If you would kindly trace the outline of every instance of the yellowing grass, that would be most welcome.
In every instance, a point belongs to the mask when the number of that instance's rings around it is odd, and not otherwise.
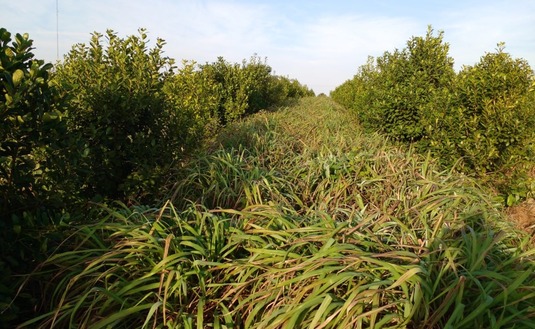
[[[96,222],[73,227],[72,236],[63,243],[69,250],[56,253],[42,267],[41,275],[50,281],[45,315],[26,323],[25,327],[157,328],[533,328],[535,320],[535,251],[527,246],[528,239],[505,221],[492,198],[468,178],[438,168],[433,159],[421,157],[411,151],[393,147],[377,136],[363,136],[352,116],[327,99],[322,97],[305,99],[295,106],[276,113],[263,113],[232,127],[180,172],[165,204],[157,208],[106,207]]]

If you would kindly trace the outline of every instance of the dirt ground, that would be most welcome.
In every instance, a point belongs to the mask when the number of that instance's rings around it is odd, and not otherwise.
[[[532,240],[535,244],[535,199],[529,199],[524,202],[518,205],[512,207],[508,209],[507,214],[512,221],[516,224],[516,226],[526,231],[532,235]]]

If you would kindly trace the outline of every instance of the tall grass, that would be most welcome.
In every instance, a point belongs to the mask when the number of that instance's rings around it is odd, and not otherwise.
[[[91,225],[74,226],[62,249],[42,265],[40,274],[50,281],[42,316],[24,323],[23,327],[144,328],[535,328],[535,251],[528,244],[529,238],[516,231],[507,223],[490,195],[470,179],[450,171],[441,171],[433,159],[419,156],[413,151],[392,146],[377,136],[367,136],[353,129],[355,123],[351,115],[325,98],[310,98],[277,113],[264,113],[231,127],[181,173],[165,204],[157,208],[116,206],[103,209],[103,216]]]

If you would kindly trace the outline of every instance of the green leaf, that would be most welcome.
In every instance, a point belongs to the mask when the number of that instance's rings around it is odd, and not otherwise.
[[[53,121],[57,120],[58,116],[56,114],[52,114],[49,112],[45,112],[43,115],[43,122],[48,123],[52,121]]]
[[[13,58],[15,55],[12,49],[10,48],[6,48],[4,52],[9,58]]]
[[[15,87],[19,86],[24,76],[24,72],[20,69],[17,69],[13,74],[12,80]]]
[[[92,329],[110,328],[114,324],[133,314],[135,314],[154,307],[154,304],[143,304],[121,310],[121,311],[117,312],[110,316],[103,319],[91,326]]]
[[[516,197],[512,194],[509,194],[507,198],[507,202],[506,200],[507,206],[513,206],[517,201]]]

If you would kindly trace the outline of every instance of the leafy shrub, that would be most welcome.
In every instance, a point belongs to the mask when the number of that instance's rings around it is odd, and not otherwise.
[[[0,247],[1,251],[0,262],[0,327],[9,327],[8,323],[35,302],[30,296],[21,297],[22,303],[11,303],[17,287],[15,283],[21,280],[19,275],[30,271],[46,249],[47,240],[42,240],[39,231],[54,221],[70,191],[65,189],[66,185],[63,179],[65,156],[63,150],[65,143],[64,135],[66,127],[55,86],[50,82],[49,75],[52,65],[36,59],[31,51],[33,42],[27,34],[16,34],[13,41],[10,32],[0,27]]]
[[[372,105],[375,95],[374,96],[375,89],[374,85],[378,79],[379,72],[375,63],[375,59],[372,56],[368,57],[367,63],[359,68],[358,72],[352,79],[347,81],[332,91],[331,96],[335,101],[354,111],[357,115],[363,127],[371,131],[377,131],[381,125],[382,120],[373,109]]]
[[[271,76],[271,80],[269,84],[268,91],[267,99],[269,100],[269,105],[281,105],[287,101],[310,96],[316,96],[313,90],[309,89],[306,85],[302,85],[298,80],[289,78],[284,76]]]
[[[53,65],[35,59],[31,51],[33,42],[27,34],[23,35],[17,34],[10,46],[11,35],[6,29],[0,29],[0,81],[1,85],[0,102],[0,119],[2,123],[0,130],[0,192],[2,199],[0,206],[2,216],[15,215],[25,210],[34,210],[47,203],[53,202],[55,189],[53,175],[57,169],[58,159],[53,158],[62,146],[60,135],[65,133],[63,114],[57,104],[58,100],[55,88],[49,80],[49,72]]]
[[[455,161],[459,158],[463,158],[463,166],[480,174],[494,171],[517,162],[521,156],[525,155],[524,151],[525,143],[534,133],[534,120],[535,108],[529,98],[529,89],[533,79],[533,72],[526,61],[519,59],[515,60],[500,47],[496,53],[490,53],[482,57],[479,63],[473,66],[464,67],[457,77],[455,98],[439,128],[439,133],[434,140],[435,145],[440,144],[440,148],[449,146],[453,148],[450,161]],[[443,146],[445,140],[447,144]]]
[[[169,165],[190,147],[188,122],[183,119],[187,116],[170,106],[163,91],[165,80],[173,74],[174,60],[163,56],[164,40],[158,39],[154,48],[148,50],[148,39],[144,29],[139,29],[139,36],[130,36],[124,39],[120,38],[111,29],[106,32],[107,47],[102,40],[103,35],[94,32],[89,46],[82,44],[75,45],[62,64],[58,65],[55,78],[69,102],[69,132],[77,138],[78,160],[75,169],[76,176],[80,177],[79,185],[85,197],[91,198],[97,196],[116,198],[123,198],[151,188]]]
[[[220,123],[224,125],[241,117],[245,114],[248,108],[248,86],[243,83],[244,75],[241,66],[237,63],[232,64],[228,62],[222,57],[218,57],[217,61],[210,64],[201,65],[202,71],[212,80],[217,84],[220,98],[217,114]]]
[[[435,93],[443,88],[449,88],[454,77],[453,59],[448,56],[449,45],[443,42],[443,32],[439,32],[438,36],[433,36],[433,31],[430,26],[425,37],[414,37],[407,42],[407,47],[400,51],[396,49],[393,53],[387,52],[376,60],[376,69],[379,73],[373,81],[373,99],[370,105],[370,110],[377,119],[377,127],[389,136],[402,141],[418,141],[425,135],[423,115],[426,110],[430,110],[429,105],[433,103]]]
[[[453,59],[448,56],[449,45],[443,42],[443,31],[434,36],[433,30],[430,26],[425,37],[414,37],[409,40],[406,48],[392,52],[386,52],[378,58],[369,57],[367,63],[359,68],[358,72],[354,77],[335,89],[332,93],[332,97],[338,102],[354,110],[357,114],[361,122],[366,129],[382,132],[393,139],[407,142],[418,141],[425,137],[425,126],[434,111],[435,98],[443,95],[452,85],[455,74],[453,68]]]
[[[252,56],[248,62],[244,60],[242,63],[242,69],[243,77],[241,83],[244,84],[247,92],[248,106],[246,112],[249,115],[255,113],[273,104],[269,96],[269,89],[270,85],[272,68],[267,63],[267,59],[262,60],[257,56]]]
[[[228,62],[221,57],[215,62],[199,66],[204,77],[213,81],[218,86],[219,98],[219,106],[216,113],[220,124],[223,125],[272,106],[284,103],[287,100],[314,95],[314,92],[297,81],[285,77],[272,75],[272,70],[266,60],[262,61],[257,55],[251,57],[249,61],[244,60],[241,64]]]
[[[513,199],[528,195],[533,183],[526,180],[526,172],[533,168],[535,125],[535,93],[530,88],[534,83],[533,72],[526,61],[513,58],[500,47],[497,53],[485,55],[477,65],[464,67],[457,75],[453,70],[453,60],[448,55],[448,44],[443,43],[443,32],[435,36],[430,26],[425,37],[414,37],[408,41],[405,49],[388,52],[375,60],[370,58],[354,77],[334,90],[331,96],[338,102],[354,110],[365,128],[380,132],[396,140],[413,144],[421,152],[431,152],[446,166],[450,167],[460,163],[457,168],[466,173],[474,174],[480,177],[491,174],[493,185],[505,194],[514,193]]]
[[[183,61],[183,65],[176,74],[166,79],[164,87],[164,92],[169,103],[175,110],[176,114],[180,113],[183,121],[189,132],[187,138],[186,145],[191,145],[205,136],[210,136],[219,129],[219,120],[218,113],[221,99],[220,96],[222,86],[218,84],[204,71],[200,70],[195,61]]]
[[[476,65],[464,67],[457,77],[455,95],[442,118],[436,121],[436,128],[430,136],[433,149],[442,159],[452,164],[459,159],[463,159],[459,166],[466,172],[472,172],[481,177],[491,174],[505,194],[520,180],[526,179],[524,173],[530,168],[525,164],[533,159],[532,141],[535,134],[535,106],[533,102],[533,91],[530,92],[530,87],[533,83],[533,71],[525,60],[512,58],[500,45],[496,53],[487,53]]]
[[[349,79],[342,84],[338,86],[330,93],[330,97],[337,101],[339,104],[352,109],[354,105],[355,97],[358,93],[356,91],[356,82],[357,78],[357,74],[353,79]]]

